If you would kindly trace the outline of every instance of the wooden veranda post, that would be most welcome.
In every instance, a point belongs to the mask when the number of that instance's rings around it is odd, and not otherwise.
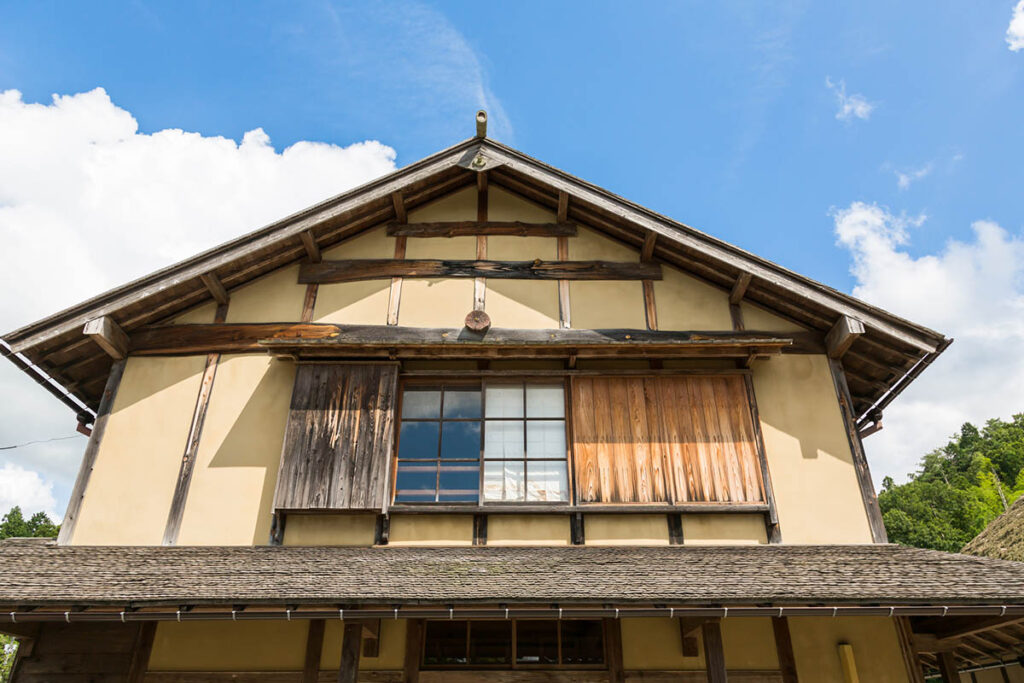
[[[338,676],[338,683],[356,683],[358,679],[361,647],[362,643],[363,623],[356,621],[345,621],[340,665]]]
[[[727,683],[727,676],[720,622],[716,620],[707,620],[702,625],[702,632],[708,683]]]

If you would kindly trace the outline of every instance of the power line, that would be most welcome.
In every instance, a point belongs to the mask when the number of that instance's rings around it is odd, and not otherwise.
[[[36,444],[72,439],[77,437],[80,435],[72,435],[68,436],[50,438],[48,439],[34,440],[18,444],[0,447],[0,451],[6,450],[10,450]]]

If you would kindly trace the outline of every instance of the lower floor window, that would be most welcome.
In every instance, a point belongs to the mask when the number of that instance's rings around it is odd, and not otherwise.
[[[427,621],[424,640],[423,666],[439,668],[464,667],[470,668],[569,667],[596,667],[604,664],[604,643],[602,622],[592,620],[568,620],[562,621],[540,620],[482,621]]]

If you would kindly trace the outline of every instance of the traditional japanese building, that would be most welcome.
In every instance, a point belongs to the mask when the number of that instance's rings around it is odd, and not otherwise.
[[[881,427],[882,412],[951,342],[946,338],[621,198],[487,138],[481,112],[476,137],[245,236],[5,335],[5,355],[73,409],[90,437],[58,540],[0,542],[0,630],[22,638],[14,681],[80,682],[546,681],[921,682],[926,669],[950,679],[1022,654],[1017,623],[1024,620],[1024,564],[888,545],[861,440]],[[1016,664],[972,674],[979,680],[1024,680]]]

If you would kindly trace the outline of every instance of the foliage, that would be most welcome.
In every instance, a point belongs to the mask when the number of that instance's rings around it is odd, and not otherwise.
[[[10,676],[17,650],[17,642],[14,638],[0,634],[0,682],[8,681]]]
[[[41,512],[36,513],[26,521],[20,507],[14,506],[0,521],[0,539],[15,537],[56,537],[59,531],[59,525],[55,525],[45,513]]]
[[[890,477],[885,478],[879,500],[890,541],[912,546],[957,552],[1024,492],[1024,414],[1017,414],[1009,421],[990,419],[981,431],[969,422],[943,447],[926,454],[922,459],[919,471],[905,484],[895,485]]]

